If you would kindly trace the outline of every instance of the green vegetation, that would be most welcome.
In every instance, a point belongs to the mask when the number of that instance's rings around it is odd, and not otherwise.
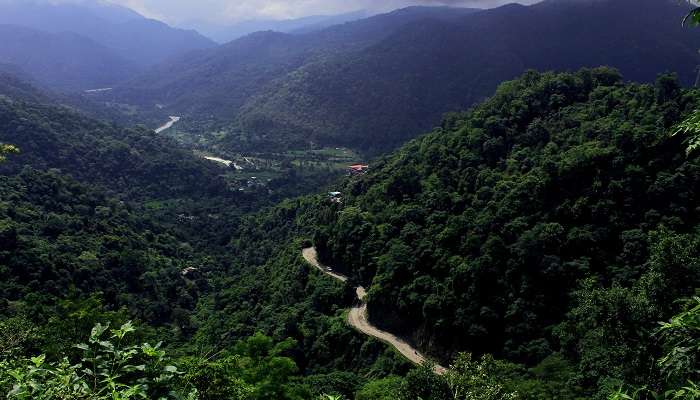
[[[601,68],[564,74],[531,72],[501,86],[495,96],[469,112],[449,115],[439,129],[372,163],[369,171],[329,187],[342,193],[342,202],[332,202],[326,194],[287,200],[255,214],[245,213],[250,203],[270,195],[205,189],[207,182],[226,182],[232,173],[176,148],[169,139],[97,123],[60,109],[9,101],[2,103],[8,140],[23,150],[4,162],[0,188],[0,349],[2,396],[60,398],[64,383],[75,385],[76,398],[99,399],[102,395],[241,400],[342,398],[347,400],[560,399],[650,398],[654,395],[691,399],[698,381],[697,303],[683,302],[700,288],[700,237],[697,229],[700,170],[698,152],[687,153],[686,134],[671,134],[698,106],[699,92],[682,89],[672,76],[660,76],[655,85],[627,84],[614,69]],[[351,330],[344,319],[357,283],[368,286],[370,319],[385,330],[402,335],[451,368],[444,376],[434,375],[429,365],[416,368],[387,346]],[[313,242],[326,262],[352,277],[347,285],[330,279],[304,263],[299,250]],[[285,154],[310,165],[345,156],[343,150],[328,149]],[[168,156],[192,168],[182,184],[179,168],[166,175]],[[114,148],[127,148],[136,166],[115,164],[122,156]],[[124,365],[108,372],[99,363],[117,359]],[[78,346],[95,325],[98,339]],[[104,147],[89,151],[83,143]]]
[[[371,22],[349,25],[319,37],[262,33],[198,55],[178,74],[165,74],[149,88],[168,93],[170,104],[188,107],[180,92],[167,90],[175,81],[191,100],[215,113],[241,113],[233,124],[209,120],[203,129],[215,133],[187,136],[185,123],[160,136],[142,127],[125,129],[82,116],[63,107],[34,104],[42,97],[12,79],[0,82],[10,89],[0,103],[0,399],[89,399],[382,400],[699,399],[700,178],[699,91],[683,89],[675,75],[660,75],[654,84],[627,84],[616,70],[604,67],[571,73],[529,73],[501,85],[494,96],[467,112],[448,114],[439,128],[370,163],[370,171],[335,181],[340,170],[360,157],[335,143],[370,153],[393,147],[425,128],[445,109],[466,107],[489,93],[499,80],[518,74],[524,66],[563,67],[640,58],[640,41],[662,50],[655,58],[685,67],[695,40],[678,39],[678,47],[662,46],[683,28],[661,25],[650,39],[646,34],[658,19],[676,15],[680,8],[646,0],[619,24],[609,24],[631,2],[544,4],[530,8],[513,6],[468,16],[436,12],[437,22],[396,15],[382,21],[404,21],[386,28]],[[369,319],[379,327],[401,336],[450,369],[437,376],[431,365],[414,366],[385,344],[352,330],[345,321],[358,284],[368,288]],[[299,250],[314,244],[324,262],[351,277],[348,283],[330,279],[304,262]],[[650,81],[660,65],[625,62],[634,79]],[[243,170],[200,159],[202,154],[217,154],[243,165]],[[145,88],[127,93],[149,104],[158,99]],[[219,74],[206,72],[210,56],[229,68]],[[571,27],[571,15],[596,23]],[[547,37],[550,45],[534,44],[533,37]],[[323,194],[290,199],[309,190]],[[370,40],[362,32],[384,32]],[[495,39],[484,48],[484,32]],[[695,9],[687,21],[700,21]],[[493,23],[507,16],[511,24]]]
[[[4,162],[6,160],[6,156],[9,154],[18,153],[19,149],[13,145],[4,144],[0,143],[0,162]]]
[[[22,153],[3,165],[2,172],[15,174],[25,165],[43,169],[50,168],[59,169],[84,183],[98,185],[124,197],[140,199],[152,197],[197,197],[223,195],[225,185],[218,175],[219,170],[179,148],[170,141],[142,128],[121,128],[87,118],[65,108],[42,105],[0,98],[0,142],[11,143],[22,149]]]
[[[164,351],[160,350],[160,344],[152,346],[147,343],[138,346],[125,344],[128,335],[135,330],[131,323],[127,323],[116,329],[108,330],[108,326],[96,325],[92,330],[88,342],[74,345],[83,352],[79,364],[72,364],[67,357],[56,363],[47,362],[45,354],[27,359],[0,359],[0,389],[10,399],[35,399],[39,400],[70,399],[111,400],[125,400],[133,398],[184,399],[196,399],[196,390],[192,390],[188,395],[178,394],[173,388],[178,368],[167,364]]]
[[[700,165],[695,152],[686,157],[683,139],[668,132],[697,106],[698,93],[681,89],[673,77],[661,76],[655,85],[624,84],[615,70],[595,69],[571,74],[529,73],[500,87],[495,96],[468,113],[450,115],[436,132],[408,144],[400,151],[373,164],[368,175],[349,180],[344,188],[344,203],[316,233],[315,242],[323,258],[369,288],[369,319],[390,331],[406,334],[431,354],[449,361],[460,351],[487,353],[540,370],[556,356],[561,360],[562,381],[579,396],[604,396],[617,381],[642,386],[660,378],[648,375],[656,359],[662,358],[653,340],[653,325],[678,311],[676,300],[691,296],[700,285],[697,193],[700,183]]]

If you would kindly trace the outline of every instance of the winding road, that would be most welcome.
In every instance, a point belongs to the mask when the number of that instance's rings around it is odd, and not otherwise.
[[[180,117],[176,116],[169,116],[170,120],[166,123],[160,127],[155,130],[155,133],[160,133],[170,128],[181,119]]]
[[[381,330],[370,323],[367,316],[366,289],[360,285],[356,290],[358,302],[350,309],[347,321],[353,328],[366,335],[373,337],[386,343],[392,346],[407,359],[416,364],[421,364],[426,361],[426,357],[405,341],[398,337],[390,333]],[[325,274],[343,282],[347,282],[348,278],[341,274],[335,272],[330,268],[321,264],[318,259],[317,251],[314,247],[302,249],[302,255],[307,262],[321,271]],[[434,372],[441,375],[448,371],[446,368],[436,364],[434,367]]]

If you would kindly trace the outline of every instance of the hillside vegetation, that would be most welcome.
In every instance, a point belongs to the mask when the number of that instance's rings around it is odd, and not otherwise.
[[[221,194],[226,187],[219,177],[220,169],[179,148],[170,140],[143,128],[123,128],[88,118],[66,108],[14,100],[0,97],[0,142],[11,143],[19,147],[23,152],[0,167],[5,173],[19,171],[26,165],[41,169],[58,169],[85,183],[96,184],[120,194],[143,198],[163,198],[190,195],[210,195]]]
[[[700,184],[700,166],[696,155],[686,156],[682,138],[669,136],[669,129],[697,105],[698,92],[682,90],[672,77],[663,76],[653,85],[625,84],[614,70],[598,69],[569,74],[530,73],[500,86],[495,96],[467,113],[450,115],[437,130],[374,164],[368,175],[349,180],[342,189],[344,202],[331,221],[317,231],[315,243],[328,264],[342,269],[369,288],[369,319],[389,331],[404,333],[431,354],[450,361],[459,350],[492,355],[528,365],[551,362],[552,357],[564,356],[572,366],[570,383],[592,392],[612,379],[642,384],[653,365],[656,346],[650,336],[655,322],[669,318],[679,307],[675,300],[692,296],[700,283],[697,192]]]

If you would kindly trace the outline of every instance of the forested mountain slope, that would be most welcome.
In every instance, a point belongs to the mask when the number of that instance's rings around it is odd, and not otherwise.
[[[47,95],[24,79],[20,78],[21,72],[18,71],[9,66],[5,66],[5,68],[0,64],[0,95],[5,97],[23,101],[34,102],[48,102],[49,100]]]
[[[189,152],[179,148],[175,143],[144,128],[122,128],[88,118],[66,108],[0,98],[0,143],[11,143],[21,148],[21,153],[0,166],[2,172],[18,172],[26,165],[39,169],[59,169],[80,181],[112,189],[113,193],[123,194],[136,198],[165,198],[185,195],[204,196],[225,193],[225,184],[219,177],[220,169],[212,164],[196,158]]]
[[[131,76],[138,70],[134,64],[119,56],[108,48],[88,38],[72,33],[49,33],[16,25],[0,25],[0,63],[12,65],[48,87],[61,90],[85,90],[110,86]]]
[[[510,5],[448,21],[422,20],[406,26],[384,40],[363,50],[315,60],[294,71],[245,104],[239,115],[240,129],[252,137],[263,137],[269,142],[293,140],[335,145],[346,145],[372,152],[382,151],[399,145],[437,123],[444,112],[466,108],[490,95],[500,82],[515,77],[530,68],[540,70],[562,70],[608,65],[619,69],[628,80],[651,82],[660,71],[677,72],[685,85],[694,82],[700,39],[695,32],[685,30],[679,22],[688,8],[674,1],[652,0],[557,1],[552,0],[530,6]]]
[[[174,112],[191,114],[204,118],[212,114],[224,120],[231,120],[237,115],[240,107],[262,88],[312,60],[366,47],[379,41],[409,22],[426,18],[432,18],[441,20],[454,19],[475,11],[468,9],[457,9],[413,7],[394,12],[336,26],[317,32],[297,35],[274,32],[258,32],[215,48],[192,53],[158,65],[135,79],[118,87],[114,93],[106,93],[107,98],[114,97],[120,101],[152,108],[156,103],[164,105]]]
[[[18,143],[23,153],[9,155],[0,184],[0,333],[20,332],[22,341],[0,357],[0,365],[13,373],[31,356],[45,352],[47,362],[80,361],[77,344],[95,322],[119,324],[134,318],[148,341],[166,339],[182,375],[168,382],[169,388],[196,387],[202,400],[227,398],[305,400],[327,393],[363,400],[465,399],[604,399],[623,382],[664,388],[656,362],[663,353],[654,326],[686,307],[678,300],[692,295],[700,283],[700,238],[697,231],[700,170],[697,154],[686,155],[686,143],[667,132],[700,102],[698,91],[683,90],[673,78],[664,75],[653,85],[626,84],[617,72],[606,68],[573,73],[529,73],[500,87],[495,96],[469,112],[450,115],[436,131],[373,163],[367,175],[348,178],[341,186],[342,203],[330,202],[326,193],[285,202],[255,215],[230,218],[232,202],[196,204],[204,218],[184,216],[166,222],[153,218],[138,201],[122,202],[122,193],[138,200],[187,194],[186,183],[206,191],[207,172],[178,171],[155,153],[189,168],[191,159],[141,129],[123,130],[78,116],[62,109],[2,99],[0,126],[9,132],[0,141]],[[450,361],[453,373],[439,378],[429,368],[414,369],[383,344],[352,331],[345,323],[344,310],[352,304],[356,282],[369,287],[370,319],[390,332],[404,335],[432,355]],[[312,239],[326,262],[353,277],[345,286],[304,263],[300,251]],[[0,368],[0,390],[9,392],[18,378]],[[696,374],[687,367],[675,375],[684,382]],[[505,361],[477,357],[488,352]],[[453,394],[467,381],[463,397]]]
[[[341,206],[330,203],[316,213],[328,220],[317,229],[315,244],[328,265],[336,266],[369,289],[369,319],[390,332],[404,333],[431,354],[450,360],[457,350],[484,353],[532,365],[563,355],[573,367],[568,383],[591,395],[611,379],[643,384],[657,350],[650,336],[655,322],[667,319],[679,306],[676,299],[692,296],[700,285],[699,222],[700,165],[697,154],[687,157],[682,138],[669,136],[668,130],[699,103],[698,92],[682,90],[673,78],[663,76],[653,85],[623,84],[620,75],[607,68],[564,74],[530,72],[500,86],[495,96],[467,113],[450,115],[436,131],[409,143],[394,154],[372,164],[369,174],[347,180]]]
[[[51,312],[74,312],[84,305],[93,316],[103,311],[102,306],[109,310],[122,310],[123,314],[140,319],[155,326],[171,322],[175,316],[194,309],[199,291],[197,284],[181,275],[182,270],[188,267],[200,267],[202,262],[197,253],[180,238],[174,236],[144,216],[142,212],[104,194],[93,186],[81,184],[55,171],[42,172],[26,166],[19,174],[0,176],[0,316],[25,306],[28,313],[43,323],[47,331],[59,324],[66,330],[55,329],[45,343],[60,344],[62,339],[75,340],[86,323],[95,323],[64,315],[65,321]],[[61,325],[71,319],[74,325]]]

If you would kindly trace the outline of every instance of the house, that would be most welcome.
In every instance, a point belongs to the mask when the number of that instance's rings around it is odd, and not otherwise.
[[[366,173],[366,172],[369,168],[369,166],[367,165],[360,164],[356,164],[348,167],[348,172],[352,175],[358,175]]]

